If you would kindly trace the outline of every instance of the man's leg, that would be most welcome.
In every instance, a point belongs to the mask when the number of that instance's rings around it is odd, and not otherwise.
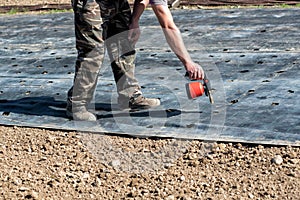
[[[119,95],[118,100],[119,106],[122,108],[143,108],[154,107],[160,105],[160,101],[157,99],[152,99],[144,98],[142,95],[141,89],[136,78],[134,74],[135,66],[135,62],[136,52],[133,45],[128,39],[128,35],[129,25],[131,18],[131,12],[130,7],[127,0],[112,1],[110,0],[104,0],[99,2],[101,9],[101,15],[104,21],[103,26],[103,36],[108,52],[111,62],[112,69],[117,87],[118,95]]]
[[[67,112],[68,116],[72,117],[76,120],[96,121],[96,116],[87,110],[87,106],[91,101],[93,97],[97,82],[99,72],[104,56],[104,43],[102,39],[102,31],[101,27],[102,21],[100,15],[100,9],[98,3],[94,0],[73,0],[72,4],[74,12],[75,24],[76,46],[78,53],[75,69],[75,73],[73,86],[68,92],[68,101]]]

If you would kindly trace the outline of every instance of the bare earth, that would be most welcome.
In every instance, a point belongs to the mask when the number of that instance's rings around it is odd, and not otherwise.
[[[76,132],[67,132],[34,128],[0,126],[0,199],[165,199],[169,200],[176,199],[278,199],[300,199],[300,148],[287,146],[283,147],[275,146],[223,143],[206,143],[199,141],[191,141],[184,151],[170,164],[162,167],[158,167],[153,171],[148,170],[137,172],[133,170],[119,169],[119,162],[107,162],[108,156],[100,160],[99,155],[86,146],[86,141],[82,138],[84,134]],[[115,136],[102,136],[105,141],[110,141],[111,147],[107,149],[107,155],[113,151],[121,149],[123,154],[127,152],[149,152],[154,155],[158,151],[174,141],[170,139],[146,139]],[[22,1],[7,0],[9,1],[0,1],[0,5],[9,5],[22,4]],[[25,1],[22,5],[50,3],[49,1]],[[125,158],[124,162],[135,162],[140,159]],[[62,0],[50,2],[54,3],[69,3],[69,1]],[[97,149],[97,144],[93,147]]]
[[[0,126],[0,161],[1,165],[0,172],[0,199],[117,199],[258,199],[299,199],[300,193],[300,158],[300,149],[291,147],[270,147],[259,145],[248,145],[225,143],[204,143],[197,141],[192,141],[185,152],[181,155],[170,165],[160,168],[155,171],[136,172],[119,169],[116,163],[105,164],[91,153],[82,142],[79,133],[47,130],[30,128]],[[117,143],[123,147],[122,152],[137,151],[154,151],[167,145],[170,140],[158,140],[131,138],[112,136],[102,136],[113,142],[110,151],[114,151]],[[279,154],[279,159],[274,159]]]

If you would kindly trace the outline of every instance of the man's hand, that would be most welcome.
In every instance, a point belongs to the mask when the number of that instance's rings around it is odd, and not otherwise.
[[[138,23],[131,23],[129,27],[129,31],[128,36],[129,41],[133,43],[135,45],[137,42],[141,34],[141,33]]]
[[[192,80],[202,80],[204,77],[204,71],[202,67],[198,64],[193,62],[186,64],[185,68],[189,75],[189,78]]]

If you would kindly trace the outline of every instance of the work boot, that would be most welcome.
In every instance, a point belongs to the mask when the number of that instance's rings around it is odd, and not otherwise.
[[[69,104],[68,104],[66,109],[66,113],[67,117],[68,117],[74,120],[79,121],[96,121],[97,119],[95,115],[87,110],[85,106],[82,106],[74,108]]]
[[[131,98],[126,104],[124,103],[119,102],[119,107],[122,109],[147,109],[156,107],[160,105],[160,100],[156,98],[145,98],[145,97],[141,95],[136,98]]]

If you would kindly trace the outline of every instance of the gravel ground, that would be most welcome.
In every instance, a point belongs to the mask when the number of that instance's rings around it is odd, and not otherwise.
[[[147,139],[113,136],[93,135],[86,133],[68,132],[31,128],[0,126],[0,199],[154,199],[180,199],[184,200],[195,199],[300,199],[300,148],[287,146],[283,147],[258,145],[223,143],[206,143],[199,141],[181,141],[169,139]],[[0,1],[0,5],[33,5],[51,3],[69,4],[69,0],[53,1],[20,1],[9,0]],[[146,166],[145,170],[140,168]]]
[[[166,165],[152,170],[139,171],[122,169],[119,167],[122,161],[136,163],[141,160],[118,156],[122,147],[121,154],[132,155],[136,152],[148,152],[153,154],[176,140],[169,139],[147,139],[112,136],[101,136],[101,140],[111,145],[102,152],[102,160],[97,152],[89,148],[85,140],[88,133],[66,132],[31,128],[0,126],[0,199],[147,199],[278,199],[299,199],[300,193],[300,149],[295,147],[281,147],[225,143],[205,143],[198,141],[188,141],[185,150]],[[107,155],[115,151],[119,153],[113,158]],[[99,148],[94,144],[94,149]],[[144,153],[139,153],[139,158]]]

